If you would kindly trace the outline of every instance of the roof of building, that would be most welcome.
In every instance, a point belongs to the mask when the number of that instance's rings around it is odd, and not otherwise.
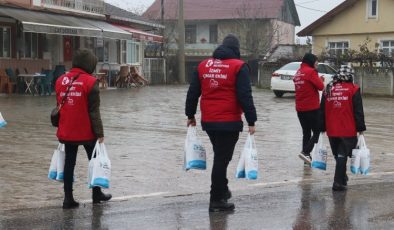
[[[313,31],[321,26],[335,18],[335,16],[341,13],[359,1],[357,0],[346,0],[330,11],[315,21],[299,32],[298,31],[297,36],[308,36],[312,35]]]
[[[291,13],[296,25],[300,25],[299,20],[295,5],[293,0],[215,0],[184,0],[184,14],[185,20],[212,20],[229,19],[262,18],[277,18],[281,15],[284,4],[289,4]],[[164,19],[169,20],[177,19],[178,0],[164,0]],[[147,10],[143,15],[145,17],[155,19],[159,19],[161,16],[161,0],[156,0]]]
[[[162,28],[163,26],[154,22],[148,20],[138,15],[131,12],[118,7],[110,4],[109,3],[105,3],[105,15],[109,16],[111,20],[112,19],[119,21],[131,22],[134,23],[146,25],[154,27]]]

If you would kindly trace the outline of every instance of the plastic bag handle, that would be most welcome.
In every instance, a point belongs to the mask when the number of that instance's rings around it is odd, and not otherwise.
[[[248,135],[249,147],[253,149],[256,149],[256,145],[254,135],[252,135],[249,133]]]
[[[93,150],[92,154],[91,159],[96,157],[100,154],[96,154],[100,151],[98,151],[100,147],[100,146],[98,139]]]
[[[104,143],[100,143],[99,146],[100,150],[100,154],[102,157],[102,159],[108,159],[108,154],[105,146]]]
[[[318,143],[319,142],[321,142],[321,145],[324,146],[324,132],[320,132],[319,137]]]
[[[367,148],[366,141],[365,143],[365,138],[363,134],[362,134],[360,135],[359,136],[359,141],[358,139],[359,144],[358,142],[359,148]]]

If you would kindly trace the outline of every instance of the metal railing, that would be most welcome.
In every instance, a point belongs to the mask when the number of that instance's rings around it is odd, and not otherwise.
[[[91,13],[104,14],[104,10],[105,4],[103,0],[41,0],[41,2],[44,7],[53,8],[60,8],[74,10],[89,12]]]

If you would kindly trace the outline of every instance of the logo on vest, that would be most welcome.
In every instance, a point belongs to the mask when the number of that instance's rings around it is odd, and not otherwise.
[[[337,101],[334,101],[333,106],[334,104],[334,108],[341,108],[342,106],[341,102]]]
[[[219,87],[219,82],[213,79],[211,79],[210,82],[210,88],[215,88]]]
[[[211,59],[207,61],[206,66],[208,68],[213,66],[214,62],[212,59]]]
[[[62,85],[66,85],[69,84],[70,80],[68,77],[64,77],[62,81]]]

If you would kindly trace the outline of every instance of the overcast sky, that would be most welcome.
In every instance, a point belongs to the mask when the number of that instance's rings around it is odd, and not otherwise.
[[[344,1],[345,0],[295,0],[295,2],[301,23],[301,27],[296,27],[296,33],[307,26],[330,10]],[[107,2],[131,11],[142,12],[152,4],[155,0],[104,0]]]

